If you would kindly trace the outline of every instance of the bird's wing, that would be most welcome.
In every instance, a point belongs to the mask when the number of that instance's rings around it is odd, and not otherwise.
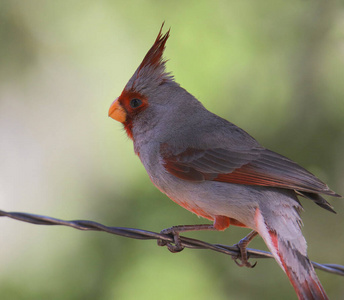
[[[198,181],[211,180],[215,181],[239,184],[278,187],[298,191],[300,195],[311,199],[321,206],[332,211],[331,206],[318,193],[334,196],[339,196],[328,188],[329,187],[312,174],[294,162],[285,157],[274,152],[261,147],[254,147],[250,149],[231,149],[219,148],[203,149],[189,148],[181,152],[177,152],[166,144],[162,144],[160,150],[165,168],[168,172],[181,179],[192,181]]]

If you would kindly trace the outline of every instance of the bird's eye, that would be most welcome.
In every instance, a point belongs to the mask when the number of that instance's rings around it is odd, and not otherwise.
[[[140,106],[142,103],[143,102],[139,99],[135,98],[130,101],[130,105],[132,108],[136,108]]]

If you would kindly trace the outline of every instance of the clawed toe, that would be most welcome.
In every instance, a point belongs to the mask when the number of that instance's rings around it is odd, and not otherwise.
[[[241,258],[243,257],[233,257],[234,262],[240,267],[254,268],[257,264],[257,263],[256,261],[253,265],[247,260],[245,261]],[[238,262],[238,258],[240,261],[242,262]]]
[[[168,249],[171,253],[176,253],[181,252],[184,248],[183,246],[175,244],[167,243],[166,245]]]
[[[179,232],[175,231],[172,226],[171,228],[165,229],[160,232],[161,234],[172,235],[174,241],[173,242],[173,243],[165,241],[166,240],[157,240],[158,247],[159,246],[167,246],[168,250],[172,253],[176,253],[181,252],[184,248],[181,243]]]
[[[240,255],[239,253],[236,257],[232,257],[235,262],[238,266],[243,267],[253,268],[256,266],[257,262],[255,262],[252,266],[252,264],[248,262],[248,258],[247,247],[251,240],[258,234],[256,231],[252,231],[251,233],[244,238],[239,241],[240,242],[234,245],[235,246],[239,249]],[[239,259],[241,262],[236,261]]]

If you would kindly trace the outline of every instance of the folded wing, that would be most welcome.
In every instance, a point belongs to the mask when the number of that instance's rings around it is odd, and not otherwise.
[[[260,147],[248,149],[226,149],[222,148],[204,149],[189,148],[174,155],[174,150],[164,143],[161,149],[161,154],[163,158],[165,167],[168,172],[181,179],[193,181],[198,181],[210,180],[231,183],[248,185],[269,186],[295,190],[298,194],[314,201],[315,203],[328,210],[334,212],[332,206],[322,197],[318,194],[324,194],[339,197],[341,196],[329,189],[329,187],[312,174],[294,162],[285,157],[267,149]]]

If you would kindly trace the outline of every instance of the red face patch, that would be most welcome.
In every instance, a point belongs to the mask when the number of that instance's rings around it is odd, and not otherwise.
[[[124,90],[118,100],[123,109],[126,111],[127,116],[125,122],[123,122],[124,127],[128,135],[131,139],[133,138],[132,131],[132,124],[133,120],[135,117],[137,115],[148,107],[148,102],[146,97],[137,92]]]

